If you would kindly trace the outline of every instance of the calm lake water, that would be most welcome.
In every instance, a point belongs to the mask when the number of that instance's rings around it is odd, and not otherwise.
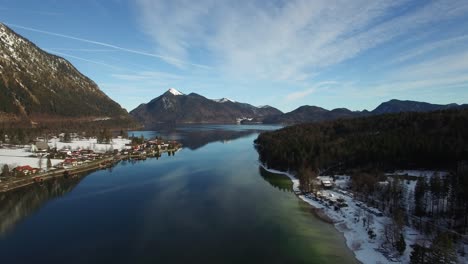
[[[161,158],[135,162],[122,162],[110,170],[100,170],[78,179],[59,179],[0,197],[0,263],[356,263],[352,253],[346,248],[343,237],[332,226],[314,217],[309,206],[302,202],[290,191],[291,184],[288,178],[266,172],[258,167],[258,155],[253,146],[253,141],[260,131],[276,128],[263,126],[227,126],[199,125],[156,131],[132,132],[136,136],[142,134],[147,137],[160,136],[179,140],[185,147],[173,156],[165,154]]]

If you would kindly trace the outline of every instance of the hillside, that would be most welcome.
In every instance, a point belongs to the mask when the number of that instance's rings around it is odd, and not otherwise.
[[[354,111],[344,108],[340,108],[329,110],[315,106],[302,106],[290,112],[270,117],[264,119],[264,123],[275,124],[290,124],[309,123],[342,119],[362,117],[374,115],[388,114],[404,112],[428,112],[440,110],[455,109],[467,108],[468,105],[448,104],[447,105],[433,104],[422,102],[395,99],[382,103],[372,111],[362,110],[364,111]]]
[[[82,74],[68,61],[60,57],[47,53],[28,40],[19,35],[0,22],[0,123],[16,122],[23,121],[31,123],[47,123],[71,121],[118,120],[131,120],[126,110],[102,92],[94,82]]]
[[[410,112],[429,112],[433,111],[451,109],[462,108],[466,108],[468,105],[449,104],[445,105],[437,104],[432,104],[424,102],[411,101],[407,100],[398,100],[394,99],[387,102],[380,104],[377,108],[372,111],[372,114],[385,114],[389,113]]]
[[[186,95],[172,88],[160,96],[157,97],[146,104],[142,104],[130,112],[133,117],[148,127],[154,126],[158,124],[171,123],[175,124],[180,123],[235,123],[244,120],[257,121],[261,122],[265,117],[282,114],[278,109],[268,106],[256,107],[249,104],[236,102],[225,98],[217,100],[209,99],[201,95],[194,93]]]

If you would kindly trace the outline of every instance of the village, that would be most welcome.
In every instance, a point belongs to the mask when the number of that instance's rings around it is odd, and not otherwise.
[[[46,180],[57,177],[67,177],[97,169],[106,169],[112,167],[122,160],[145,160],[151,157],[159,158],[165,152],[172,155],[181,148],[181,144],[175,141],[158,138],[146,140],[142,137],[125,138],[120,135],[102,142],[95,138],[80,137],[75,133],[62,133],[56,136],[38,137],[29,145],[13,145],[8,142],[8,136],[5,134],[5,142],[0,142],[0,192],[6,192],[35,183],[41,183]]]

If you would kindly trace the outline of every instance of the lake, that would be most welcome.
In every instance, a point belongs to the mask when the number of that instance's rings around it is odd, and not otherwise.
[[[260,131],[278,128],[269,126],[223,125],[193,125],[155,131],[133,131],[130,135],[150,137],[159,136],[178,140],[185,146],[173,156],[164,155],[160,159],[153,158],[137,162],[123,161],[110,170],[99,170],[77,179],[56,179],[41,186],[37,185],[0,197],[0,249],[1,263],[356,263],[341,234],[336,231],[333,226],[320,220],[313,215],[311,208],[292,193],[290,179],[260,169],[253,141]]]

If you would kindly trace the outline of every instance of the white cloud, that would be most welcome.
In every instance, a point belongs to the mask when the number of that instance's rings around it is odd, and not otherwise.
[[[433,100],[437,100],[442,97],[452,93],[452,101],[463,102],[467,95],[458,93],[457,97],[453,97],[454,89],[463,88],[468,88],[468,48],[466,47],[454,54],[435,56],[418,61],[414,63],[388,70],[388,72],[382,79],[366,84],[352,84],[345,87],[341,86],[341,96],[364,98],[393,98],[398,97],[403,99],[410,94],[415,98],[433,98]],[[436,46],[441,43],[438,41]],[[413,53],[407,53],[412,55]]]
[[[317,90],[314,88],[308,88],[308,89],[296,92],[291,93],[286,96],[286,101],[293,101],[304,98],[305,97],[315,92]]]
[[[429,59],[424,60],[420,62],[411,64],[411,65],[399,68],[399,69],[391,74],[394,79],[406,80],[419,79],[430,79],[436,77],[448,77],[450,76],[455,77],[461,75],[468,75],[468,47],[464,51],[458,52],[455,54],[446,55]]]
[[[408,51],[393,59],[388,63],[392,64],[396,64],[405,62],[413,60],[432,52],[449,49],[459,44],[464,42],[468,42],[468,35],[462,35],[464,36],[459,36],[447,39],[440,40],[418,46]]]
[[[137,5],[140,11],[142,28],[154,41],[158,52],[183,60],[195,60],[197,53],[202,53],[204,57],[225,73],[239,77],[253,77],[263,79],[295,81],[303,81],[326,68],[337,64],[354,57],[372,48],[430,25],[466,14],[468,10],[468,1],[438,1],[425,3],[422,7],[411,9],[402,8],[411,1],[407,0],[387,1],[364,0],[346,1],[315,1],[301,0],[278,2],[261,1],[257,2],[245,1],[213,1],[209,0],[195,1],[164,1],[138,0]],[[396,8],[401,8],[398,12],[394,12]]]
[[[307,88],[307,89],[290,93],[285,97],[286,102],[294,101],[305,98],[306,97],[311,94],[315,93],[320,90],[324,90],[329,88],[329,87],[338,85],[339,83],[335,81],[324,81],[318,83],[312,87]]]

